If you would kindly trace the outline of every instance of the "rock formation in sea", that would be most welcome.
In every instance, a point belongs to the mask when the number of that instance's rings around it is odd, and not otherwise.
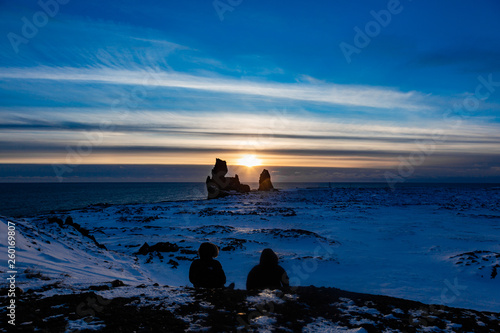
[[[232,193],[229,192],[234,191],[240,193],[245,193],[250,192],[250,186],[245,184],[240,183],[238,175],[235,175],[235,177],[225,177],[228,171],[226,160],[225,162],[217,157],[215,167],[211,170],[212,177],[208,176],[206,180],[206,184],[208,193],[208,197],[209,199],[222,197]]]
[[[271,181],[271,177],[269,171],[266,169],[264,169],[260,175],[259,180],[259,186],[258,190],[261,191],[268,191],[275,190]]]

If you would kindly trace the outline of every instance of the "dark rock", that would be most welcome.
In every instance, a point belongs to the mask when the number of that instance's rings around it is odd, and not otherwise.
[[[197,254],[197,251],[195,250],[185,249],[181,249],[180,252],[182,254],[192,255],[193,254]]]
[[[167,264],[171,265],[172,268],[176,269],[178,266],[180,264],[176,261],[172,259],[171,258]]]
[[[222,197],[229,195],[231,191],[239,193],[246,193],[250,192],[250,186],[240,183],[238,175],[235,175],[235,177],[225,177],[228,171],[227,165],[226,161],[221,160],[217,158],[215,165],[211,172],[212,177],[208,176],[206,180],[206,184],[208,193],[208,198],[210,199]]]
[[[61,219],[57,217],[49,217],[48,220],[51,223],[57,223],[61,228],[63,224],[64,224],[62,220],[63,219]]]
[[[111,300],[105,299],[93,292],[81,292],[74,294],[57,293],[53,296],[42,296],[37,293],[22,295],[16,303],[16,312],[22,314],[19,330],[29,332],[39,331],[48,332],[68,332],[68,321],[80,319],[89,319],[90,324],[102,324],[104,332],[186,332],[190,325],[184,320],[187,317],[197,321],[197,331],[226,332],[234,332],[236,325],[240,327],[239,331],[257,331],[261,326],[253,320],[257,315],[272,317],[275,321],[266,327],[269,331],[286,332],[304,332],[307,325],[311,332],[311,324],[320,316],[324,326],[323,331],[339,331],[338,327],[345,327],[345,331],[380,332],[384,331],[409,332],[440,331],[452,331],[451,327],[455,327],[457,332],[497,332],[499,325],[498,313],[448,307],[443,305],[432,305],[391,297],[349,292],[333,288],[293,287],[288,293],[272,292],[281,301],[258,305],[249,303],[248,297],[257,295],[258,291],[251,292],[235,289],[203,289],[195,290],[191,288],[182,289],[191,296],[182,306],[171,309],[150,302],[138,305],[140,297],[116,297]],[[203,307],[203,303],[214,305],[211,307]],[[1,289],[2,295],[8,290]],[[158,282],[152,285],[159,288]]]
[[[87,289],[94,291],[108,290],[111,288],[107,285],[100,285],[96,286],[89,286],[89,288]]]
[[[212,176],[212,179],[223,186],[227,185],[225,177],[226,173],[227,174],[228,170],[226,161],[224,161],[218,158],[216,158],[216,163],[214,167],[211,172]]]
[[[270,191],[274,189],[274,188],[271,181],[271,177],[269,171],[266,169],[264,169],[260,175],[259,180],[259,186],[258,190],[261,191]]]
[[[246,184],[240,184],[239,191],[239,192],[246,193],[250,192],[250,186]]]
[[[113,280],[111,283],[111,287],[115,288],[118,287],[125,286],[125,283],[124,285],[123,281],[116,279],[117,280]]]
[[[245,249],[244,245],[242,245],[248,241],[244,239],[230,238],[228,238],[229,242],[227,245],[221,248],[221,251],[228,251],[241,250]]]
[[[149,252],[150,247],[147,242],[145,242],[136,253],[137,254],[145,255],[146,254],[150,252],[150,250]]]
[[[179,246],[175,244],[167,242],[160,242],[154,245],[150,246],[149,246],[146,241],[141,247],[136,253],[136,254],[145,255],[152,252],[176,252],[179,250]]]
[[[70,216],[68,216],[65,221],[65,224],[71,225],[75,222],[73,222],[73,218]]]
[[[496,264],[498,265],[493,266],[492,268],[491,279],[493,279],[497,276],[498,272],[497,274],[497,268],[500,267],[500,265]]]
[[[98,248],[102,249],[107,250],[106,246],[102,244],[96,242],[96,244],[98,247]]]
[[[176,252],[179,250],[179,246],[175,244],[167,242],[160,242],[150,247],[151,250],[161,252]]]

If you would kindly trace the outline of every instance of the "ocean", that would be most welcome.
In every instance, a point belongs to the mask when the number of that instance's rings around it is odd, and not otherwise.
[[[118,204],[151,203],[166,201],[205,200],[207,196],[205,184],[201,182],[181,183],[125,183],[0,183],[0,215],[8,217],[21,217],[49,213],[53,211],[77,209],[97,204]],[[387,183],[274,183],[276,188],[286,190],[297,188],[305,189],[330,187],[335,188],[354,188],[367,187],[388,188]],[[397,185],[399,188],[418,187],[457,187],[470,188],[498,187],[500,184],[472,184],[405,183]],[[258,183],[248,183],[252,189],[258,188]]]
[[[153,182],[135,183],[122,183],[0,183],[0,215],[11,217],[33,216],[53,211],[77,209],[96,204],[118,204],[151,203],[166,201],[203,200],[207,199],[207,193],[205,183],[200,182],[180,183]],[[283,183],[274,185],[278,188],[282,189],[325,186],[325,184],[315,183]],[[252,189],[258,188],[258,183],[248,183]]]

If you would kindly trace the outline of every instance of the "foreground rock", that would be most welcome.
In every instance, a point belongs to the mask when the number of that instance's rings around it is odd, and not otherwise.
[[[143,255],[145,255],[152,252],[176,252],[179,250],[179,246],[175,244],[167,242],[160,242],[150,246],[146,241],[140,248],[136,254]]]
[[[264,169],[260,175],[259,180],[259,186],[258,190],[261,191],[270,191],[274,189],[273,185],[271,181],[271,177],[269,171],[266,169]]]
[[[266,330],[276,332],[434,332],[497,332],[500,322],[500,314],[455,308],[438,305],[429,305],[397,298],[349,292],[333,288],[299,287],[285,293],[278,291],[248,292],[244,290],[200,290],[154,285],[108,287],[100,291],[83,290],[79,293],[46,297],[31,290],[18,297],[16,323],[17,331],[64,332],[98,331],[109,332],[175,332],[196,331],[219,332],[253,332]],[[5,316],[7,297],[0,297],[1,315]]]
[[[208,176],[206,180],[206,184],[208,193],[208,198],[210,199],[222,197],[229,195],[232,192],[243,193],[247,193],[251,191],[249,185],[243,184],[240,183],[238,175],[235,175],[235,177],[225,177],[228,171],[227,165],[226,161],[217,158],[216,163],[214,167],[211,172],[212,177]]]

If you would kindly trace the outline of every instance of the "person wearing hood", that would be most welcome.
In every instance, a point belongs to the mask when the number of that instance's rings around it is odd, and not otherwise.
[[[194,260],[190,266],[189,275],[189,279],[195,288],[222,288],[226,282],[226,276],[222,267],[219,261],[215,260],[219,253],[219,249],[215,244],[206,242],[201,244],[198,251],[199,259]]]
[[[252,268],[248,275],[246,285],[247,290],[256,289],[283,289],[289,287],[289,279],[286,272],[278,263],[278,257],[272,249],[267,248],[262,251],[259,264]]]

